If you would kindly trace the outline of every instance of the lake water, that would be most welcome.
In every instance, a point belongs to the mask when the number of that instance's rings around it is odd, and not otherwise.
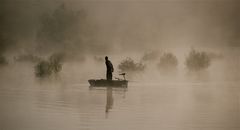
[[[240,96],[239,81],[222,81],[218,82],[212,81],[203,81],[189,82],[186,80],[182,81],[146,82],[129,82],[128,89],[120,88],[90,88],[87,82],[74,80],[69,81],[68,79],[74,79],[69,75],[61,79],[40,80],[35,78],[32,72],[28,72],[28,67],[23,68],[20,72],[15,69],[1,69],[0,92],[0,130],[151,130],[240,130]]]

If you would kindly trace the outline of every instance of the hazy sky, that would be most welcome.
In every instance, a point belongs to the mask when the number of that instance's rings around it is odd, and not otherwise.
[[[49,51],[62,51],[90,53],[102,53],[120,51],[135,51],[171,47],[196,47],[219,48],[227,46],[239,46],[240,22],[240,3],[236,0],[152,0],[148,1],[144,0],[90,0],[86,1],[74,0],[54,0],[50,1],[46,0],[0,0],[0,14],[1,22],[0,29],[1,53],[12,52],[20,53],[24,52]]]

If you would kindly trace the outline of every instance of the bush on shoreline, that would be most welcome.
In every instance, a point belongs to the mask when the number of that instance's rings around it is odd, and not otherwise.
[[[119,70],[122,72],[139,72],[144,70],[145,68],[145,64],[144,66],[141,62],[137,63],[132,59],[131,58],[127,58],[121,62],[118,66]]]
[[[163,68],[176,68],[178,64],[178,61],[175,55],[171,53],[164,53],[160,58],[160,62],[158,63],[158,67]]]
[[[35,67],[35,73],[37,77],[40,77],[49,76],[53,73],[57,73],[61,71],[62,67],[63,58],[63,54],[59,53],[58,53],[51,55],[48,60],[43,60],[39,62],[38,63]]]
[[[186,58],[185,64],[189,70],[202,70],[208,68],[210,65],[210,60],[211,62],[210,58],[207,53],[202,51],[202,52],[194,50],[193,48],[189,53],[187,57]]]

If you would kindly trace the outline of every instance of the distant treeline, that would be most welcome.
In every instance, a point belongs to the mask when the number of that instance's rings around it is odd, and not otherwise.
[[[169,52],[165,52],[161,54],[159,51],[153,51],[149,53],[145,53],[143,57],[141,58],[140,62],[137,62],[130,58],[127,58],[123,60],[122,61],[118,66],[118,69],[122,72],[141,72],[145,70],[149,61],[157,61],[157,63],[155,63],[157,67],[158,68],[163,70],[163,69],[167,70],[176,69],[178,65],[179,62],[177,58],[173,53]],[[193,71],[198,71],[206,69],[211,65],[211,62],[213,59],[222,58],[224,57],[220,54],[216,54],[212,52],[199,51],[194,49],[192,49],[188,54],[185,59],[185,60],[184,64],[188,70]],[[154,64],[154,62],[151,63]]]
[[[141,61],[136,61],[132,58],[128,57],[122,60],[117,66],[120,72],[136,73],[145,71],[147,67],[151,66],[152,68],[152,65],[161,70],[176,70],[179,64],[179,61],[177,57],[174,53],[168,52],[164,52],[162,53],[158,51],[153,51],[149,53],[145,53],[140,60]],[[37,77],[41,77],[48,76],[55,74],[61,71],[62,67],[64,61],[70,61],[67,59],[71,58],[71,55],[63,53],[55,53],[46,58],[45,58],[35,55],[29,54],[25,54],[17,56],[16,56],[12,59],[16,62],[30,62],[35,64],[35,73]],[[213,59],[218,59],[223,57],[223,55],[221,54],[216,54],[212,52],[200,51],[195,49],[191,49],[185,58],[184,64],[186,68],[190,71],[198,71],[206,69],[211,65]],[[104,63],[104,58],[99,56],[94,56],[93,59],[95,62],[100,64]],[[9,63],[8,61],[4,56],[0,56],[0,64],[1,66],[10,64]],[[81,58],[81,63],[83,62],[85,58]]]

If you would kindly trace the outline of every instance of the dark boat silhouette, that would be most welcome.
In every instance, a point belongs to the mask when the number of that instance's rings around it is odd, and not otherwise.
[[[120,74],[118,75],[122,75],[124,79],[116,78],[116,80],[112,80],[100,79],[92,79],[88,80],[89,83],[91,87],[108,87],[106,86],[115,87],[127,87],[128,85],[128,80],[125,79],[125,73]]]

